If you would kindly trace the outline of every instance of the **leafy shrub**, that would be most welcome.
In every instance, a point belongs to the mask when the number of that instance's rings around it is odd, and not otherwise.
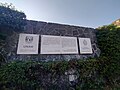
[[[118,26],[111,25],[107,25],[109,26],[104,26],[100,28],[98,28],[97,39],[98,37],[98,44],[100,49],[102,53],[100,54],[103,56],[105,56],[111,59],[112,61],[114,58],[114,62],[116,60],[120,60],[120,28],[116,27]]]
[[[119,77],[120,75],[120,28],[116,26],[111,24],[111,25],[100,27],[102,28],[98,28],[97,39],[98,37],[98,44],[101,51],[101,56],[104,57],[104,56],[107,57],[109,63],[107,64],[104,70],[105,76],[107,81],[112,83],[111,84],[111,85],[115,83],[116,82],[120,83],[120,77]],[[119,79],[117,80],[118,77]],[[115,90],[117,90],[116,88]]]
[[[32,63],[28,62],[30,63],[25,62],[27,63],[21,62],[13,62],[11,63],[10,63],[6,65],[0,69],[0,84],[1,90],[4,89],[2,90],[7,89],[9,89],[14,90],[12,89],[19,90],[20,89],[25,90],[34,89],[34,87],[31,87],[34,85],[35,87],[34,82],[35,81],[29,81],[26,77],[26,72],[24,71],[28,70],[28,69],[31,65],[34,66],[34,63]]]
[[[115,72],[116,68],[114,65],[111,65],[111,62],[107,62],[110,61],[106,58],[98,58],[97,60],[93,59],[87,60],[86,61],[82,60],[76,61],[77,60],[66,62],[68,61],[46,62],[37,62],[29,61],[31,62],[26,61],[22,62],[23,61],[19,61],[6,64],[8,65],[3,65],[0,69],[0,89],[12,89],[16,90],[20,89],[25,90],[29,90],[33,89],[44,90],[67,90],[67,89],[71,90],[72,88],[80,90],[80,89],[85,90],[91,89],[94,90],[98,90],[105,89],[106,87],[106,86],[110,88],[119,88],[120,82],[119,74]],[[70,82],[69,79],[69,74],[65,74],[70,70],[72,69],[76,72],[73,73],[78,77],[74,80],[76,81]],[[114,68],[112,71],[111,68]]]

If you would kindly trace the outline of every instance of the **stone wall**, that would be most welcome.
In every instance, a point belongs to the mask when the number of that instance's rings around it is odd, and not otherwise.
[[[7,51],[6,53],[8,61],[9,60],[34,60],[39,61],[43,60],[41,61],[58,60],[64,60],[81,59],[85,59],[91,57],[91,58],[95,57],[99,57],[100,53],[100,51],[96,44],[97,43],[96,34],[96,30],[92,28],[81,27],[77,26],[73,26],[60,24],[52,23],[43,22],[33,21],[27,21],[27,25],[25,26],[25,30],[21,32],[17,33],[19,32],[13,32],[7,39],[6,51]],[[33,55],[17,55],[16,53],[17,49],[17,45],[19,36],[19,33],[37,34],[42,35],[51,35],[62,36],[79,37],[83,37],[90,38],[91,40],[93,52],[93,54],[87,55],[89,54],[85,55],[81,55],[79,54],[73,55],[39,55],[41,54]]]

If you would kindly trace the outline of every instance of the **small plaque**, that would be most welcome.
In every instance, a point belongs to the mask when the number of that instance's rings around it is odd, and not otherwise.
[[[38,54],[38,45],[39,39],[39,35],[31,34],[20,34],[19,37],[18,47],[17,50],[17,54]]]
[[[90,38],[79,38],[79,42],[80,52],[82,54],[92,54],[93,52],[92,53],[92,48]]]
[[[75,75],[69,75],[69,81],[75,81]]]

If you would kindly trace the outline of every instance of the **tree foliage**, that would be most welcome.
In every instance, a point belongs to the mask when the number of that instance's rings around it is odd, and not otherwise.
[[[2,29],[4,27],[13,28],[11,29],[18,30],[23,30],[23,28],[26,23],[25,24],[26,19],[26,15],[22,12],[16,10],[14,6],[12,4],[8,5],[10,4],[0,4],[0,29]]]
[[[16,11],[15,7],[11,4],[4,3],[6,4],[0,3],[0,62],[3,61],[4,61],[4,60],[3,56],[4,57],[3,53],[4,51],[4,47],[6,44],[6,40],[7,36],[10,36],[13,32],[13,31],[17,32],[15,31],[20,31],[24,30],[24,26],[26,25],[26,15],[24,13],[17,10]]]
[[[97,36],[98,40],[98,44],[101,51],[101,55],[104,56],[115,59],[116,61],[117,59],[120,60],[120,28],[114,25],[107,25],[109,26],[105,26],[98,28],[98,32]]]

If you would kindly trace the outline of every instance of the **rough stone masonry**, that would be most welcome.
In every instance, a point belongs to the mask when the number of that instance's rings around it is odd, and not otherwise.
[[[53,60],[51,61],[60,60],[68,60],[81,59],[85,59],[90,58],[99,57],[100,53],[100,49],[97,46],[96,30],[92,28],[89,28],[77,26],[66,25],[62,24],[50,23],[45,22],[35,21],[28,20],[27,23],[26,27],[25,25],[25,29],[24,31],[17,33],[19,32],[13,32],[7,39],[7,43],[6,48],[5,48],[7,52],[5,53],[7,57],[7,60],[11,61],[12,60],[27,60],[44,61],[49,61]],[[19,35],[19,33],[35,34],[44,35],[50,35],[61,36],[78,37],[90,38],[91,39],[93,54],[89,54],[83,55],[84,54],[68,55],[43,55],[39,54],[33,55],[18,55],[16,54],[17,50]]]

